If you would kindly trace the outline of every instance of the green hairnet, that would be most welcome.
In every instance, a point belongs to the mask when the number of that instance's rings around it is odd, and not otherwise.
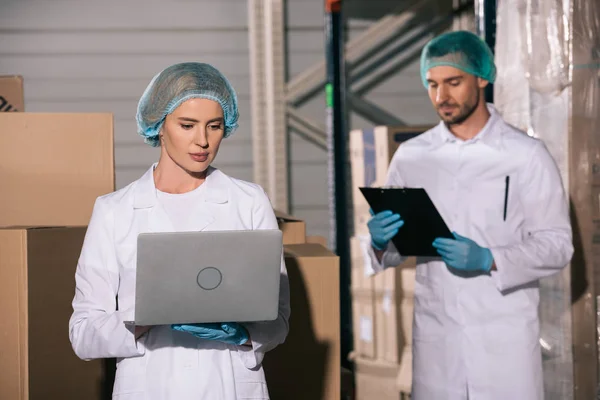
[[[228,80],[216,69],[209,64],[190,62],[173,65],[165,69],[154,77],[142,95],[138,104],[136,117],[138,133],[144,138],[145,142],[154,147],[160,146],[159,134],[165,118],[184,102],[192,98],[202,98],[212,100],[220,104],[224,117],[224,137],[230,136],[237,127],[237,122],[239,117],[237,95]]]
[[[428,87],[426,75],[428,70],[437,66],[451,66],[467,73],[486,80],[491,83],[495,82],[496,74],[496,67],[494,61],[494,56],[490,48],[483,40],[473,33],[466,31],[453,31],[439,36],[431,40],[424,48],[421,55],[421,77],[424,87]]]

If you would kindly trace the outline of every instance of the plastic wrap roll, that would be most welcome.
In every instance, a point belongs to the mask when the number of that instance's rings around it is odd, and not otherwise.
[[[560,94],[570,83],[570,40],[569,17],[569,3],[562,0],[526,0],[524,5],[519,8],[520,13],[525,15],[519,22],[525,24],[525,39],[521,50],[525,52],[525,64],[526,76],[532,89],[542,94],[547,93]]]
[[[597,37],[597,19],[589,17],[579,22],[571,18],[571,9],[576,6],[572,0],[499,0],[497,13],[496,60],[498,71],[498,79],[495,86],[495,105],[507,122],[544,141],[559,167],[565,188],[568,193],[572,174],[569,132],[575,128],[573,116],[579,113],[598,113],[597,81],[585,80],[587,89],[572,89],[574,66],[570,59],[576,54],[589,53],[592,38]],[[571,303],[571,272],[569,267],[561,273],[540,281],[540,346],[542,350],[545,398],[572,400],[574,383],[573,345]],[[596,35],[584,38],[575,36],[575,32],[590,28]],[[576,0],[591,9],[598,7],[593,0]],[[581,85],[581,74],[575,75],[577,84]],[[580,23],[576,28],[572,25]]]

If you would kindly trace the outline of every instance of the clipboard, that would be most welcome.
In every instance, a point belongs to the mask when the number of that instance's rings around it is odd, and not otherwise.
[[[421,188],[381,188],[359,187],[374,213],[389,210],[400,215],[405,223],[399,230],[398,234],[392,238],[392,242],[401,255],[409,256],[440,257],[432,243],[437,237],[454,239],[453,235],[425,190]]]

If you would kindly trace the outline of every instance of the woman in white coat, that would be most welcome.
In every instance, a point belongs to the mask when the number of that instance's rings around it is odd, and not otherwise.
[[[205,399],[210,400],[269,399],[265,378],[261,364],[265,353],[283,342],[288,332],[289,304],[289,288],[285,266],[282,258],[279,316],[275,321],[256,323],[140,327],[132,328],[123,321],[132,320],[135,294],[136,246],[138,233],[146,232],[222,230],[277,229],[277,223],[269,200],[260,186],[233,178],[210,166],[216,156],[223,138],[230,136],[237,126],[238,115],[236,94],[226,78],[209,64],[184,63],[171,66],[154,77],[139,101],[137,116],[138,131],[149,145],[160,147],[160,159],[141,178],[122,189],[96,200],[76,272],[76,290],[68,333],[75,353],[82,359],[117,358],[117,368],[112,399],[128,400]]]

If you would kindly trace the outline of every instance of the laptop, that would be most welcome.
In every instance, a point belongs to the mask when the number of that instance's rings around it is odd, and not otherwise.
[[[217,231],[158,233],[143,233],[138,235],[135,311],[135,325],[161,325],[185,323],[235,322],[272,321],[278,317],[281,262],[282,256],[282,232],[278,230],[262,230],[238,231]]]

